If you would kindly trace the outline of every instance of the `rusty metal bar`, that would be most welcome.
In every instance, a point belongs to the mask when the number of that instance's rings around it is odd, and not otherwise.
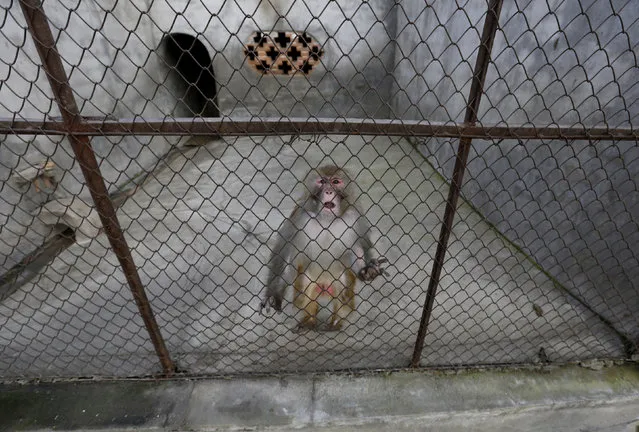
[[[421,121],[375,119],[283,118],[246,119],[208,118],[152,120],[132,119],[86,119],[71,126],[62,121],[44,121],[33,119],[14,120],[0,117],[0,134],[64,135],[71,133],[78,136],[131,135],[165,135],[169,136],[212,135],[242,136],[247,135],[322,134],[343,134],[408,136],[456,138],[503,139],[539,139],[639,141],[639,130],[628,128],[594,128],[554,125],[538,127],[527,125],[504,126],[490,125],[483,126],[470,123],[433,122]]]
[[[171,375],[175,368],[166,347],[125,238],[99,168],[98,163],[88,137],[69,134],[68,138],[81,168],[102,223],[111,245],[120,263],[139,310],[166,375]],[[51,87],[54,98],[60,110],[64,123],[70,131],[82,124],[82,119],[59,54],[45,13],[39,0],[20,0],[20,4]]]
[[[448,242],[452,228],[454,218],[469,154],[472,138],[464,137],[460,141],[448,197],[434,261],[419,328],[410,367],[419,366],[437,289],[444,263]],[[489,4],[476,61],[473,78],[465,115],[465,123],[474,124],[477,120],[477,116],[482,95],[493,43],[499,24],[499,18],[502,6],[502,0],[491,0]]]

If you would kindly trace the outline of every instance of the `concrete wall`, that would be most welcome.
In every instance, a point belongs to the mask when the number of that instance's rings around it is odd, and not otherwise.
[[[80,105],[84,115],[157,118],[174,114],[178,111],[177,87],[158,48],[167,32],[194,34],[210,51],[218,83],[218,99],[222,115],[390,117],[439,121],[462,121],[486,7],[485,0],[471,0],[459,8],[455,2],[439,2],[371,0],[367,2],[270,0],[191,2],[185,1],[83,1],[76,4],[48,0],[44,3]],[[636,254],[632,248],[639,238],[637,226],[637,144],[598,145],[507,141],[496,143],[475,141],[464,194],[483,214],[563,283],[583,294],[592,305],[626,331],[637,336]],[[625,3],[596,1],[568,2],[535,0],[527,3],[506,2],[489,72],[480,116],[481,122],[546,123],[629,126],[639,111],[636,60],[632,51],[639,37],[638,10]],[[1,219],[0,268],[6,269],[50,233],[32,214],[51,196],[18,190],[8,178],[16,170],[50,157],[61,169],[58,195],[88,195],[81,175],[65,139],[7,136],[0,138]],[[39,117],[59,114],[50,93],[16,1],[0,10],[0,116]],[[253,30],[304,29],[324,44],[323,66],[307,78],[261,77],[246,66],[241,47]],[[177,140],[139,137],[93,138],[92,142],[111,190],[153,165]],[[425,140],[423,152],[446,177],[452,172],[454,145],[443,140]]]
[[[218,82],[220,108],[224,115],[388,117],[393,63],[396,5],[385,0],[374,0],[361,4],[356,2],[311,0],[303,2],[288,0],[230,2],[219,0],[203,3],[185,1],[118,1],[104,2],[86,1],[72,8],[64,2],[47,0],[45,9],[58,38],[58,47],[64,59],[84,115],[98,115],[159,117],[171,114],[176,105],[175,85],[169,77],[169,68],[162,58],[161,41],[167,34],[179,32],[197,37],[209,50]],[[1,69],[3,79],[1,115],[19,113],[24,116],[58,115],[56,109],[50,107],[48,86],[42,74],[38,75],[35,65],[39,63],[30,39],[24,32],[24,19],[18,4],[14,2],[10,8],[1,10],[5,17],[0,38],[3,49]],[[325,51],[321,66],[307,77],[264,77],[249,68],[242,48],[254,30],[271,31],[271,29],[305,30],[323,45]]]
[[[185,90],[163,57],[162,40],[168,33],[177,32],[193,35],[206,46],[212,59],[219,92],[218,98],[221,114],[237,117],[260,116],[388,117],[394,44],[394,4],[385,0],[375,0],[362,4],[345,0],[336,2],[283,0],[230,2],[219,0],[207,2],[173,1],[84,1],[72,5],[58,0],[47,0],[44,4],[82,114],[88,116],[163,118],[167,116],[190,116],[179,99]],[[66,140],[24,136],[2,136],[0,140],[0,177],[5,186],[0,194],[0,271],[10,268],[26,253],[41,244],[50,231],[39,219],[34,217],[43,202],[59,197],[77,195],[89,200],[82,175]],[[25,31],[25,21],[17,1],[0,10],[0,117],[40,118],[60,115],[56,105],[52,102],[50,90],[31,39]],[[324,47],[323,65],[307,77],[262,77],[245,64],[243,45],[254,30],[281,29],[308,30]],[[152,167],[178,139],[157,137],[96,137],[91,140],[110,190],[127,182],[137,174]],[[60,184],[55,197],[18,188],[10,179],[13,172],[49,159],[60,168],[56,174]]]
[[[489,124],[504,122],[508,124],[548,124],[629,127],[639,111],[639,86],[636,79],[637,60],[633,51],[639,36],[638,10],[625,3],[590,0],[572,2],[532,0],[523,2],[504,2],[488,75],[479,117],[480,121]],[[433,121],[462,120],[487,6],[484,0],[471,0],[461,8],[453,2],[432,3],[426,6],[419,0],[403,1],[397,12],[397,42],[394,74],[396,85],[393,91],[392,109],[398,117]]]
[[[158,85],[163,76],[158,57],[149,55],[149,49],[159,42],[150,30],[150,18],[141,14],[130,3],[84,1],[73,5],[56,1],[44,1],[44,7],[50,22],[79,106],[84,116],[99,116],[132,117],[136,116],[161,117],[176,103],[166,88]],[[36,216],[41,204],[52,199],[68,196],[77,196],[90,201],[81,172],[68,142],[60,137],[0,135],[0,177],[3,187],[0,197],[0,239],[0,269],[11,267],[26,253],[37,247],[50,232]],[[12,2],[0,10],[0,117],[37,118],[59,117],[59,110],[53,101],[45,74],[38,66],[40,62],[31,38],[25,30],[25,21],[18,2]],[[94,137],[91,142],[101,164],[101,170],[110,190],[126,182],[142,170],[151,167],[178,140],[159,137]],[[55,172],[59,185],[54,196],[19,188],[10,178],[13,173],[43,161],[51,160],[59,167]]]
[[[286,0],[266,1],[253,0],[238,2],[216,0],[204,3],[180,1],[154,1],[148,12],[154,24],[150,30],[158,35],[171,32],[197,33],[213,55],[214,68],[219,88],[219,103],[222,114],[243,117],[255,115],[259,116],[324,117],[388,117],[393,64],[395,9],[393,2],[385,0],[374,0],[364,3],[345,0],[327,2],[323,0],[301,1]],[[248,68],[242,46],[249,41],[249,35],[256,30],[268,31],[272,29],[306,30],[323,45],[325,53],[320,67],[307,77],[302,76],[286,77],[263,76]],[[176,18],[174,10],[182,12]]]
[[[463,190],[463,195],[509,238],[531,255],[541,266],[622,330],[636,339],[639,335],[637,280],[639,273],[639,261],[635,246],[639,240],[639,196],[636,179],[639,172],[639,150],[635,142],[610,143],[474,140]],[[548,124],[627,127],[634,123],[639,112],[636,57],[633,51],[639,38],[639,9],[617,2],[586,1],[570,2],[533,0],[528,2],[505,2],[494,47],[479,118],[484,124]],[[425,9],[421,0],[403,3],[404,14],[398,14],[398,45],[396,51],[397,73],[400,90],[393,100],[393,112],[414,119],[463,121],[465,97],[468,92],[486,5],[484,1],[471,2],[459,11],[453,3],[437,3]],[[422,142],[423,153],[440,172],[450,179],[454,164],[457,142],[431,138]],[[464,33],[469,24],[477,27]]]
[[[487,3],[481,0],[470,0],[463,8],[459,8],[455,2],[435,2],[425,6],[424,2],[417,0],[403,1],[396,14],[397,44],[395,52],[394,85],[392,92],[392,111],[394,116],[405,119],[437,121],[463,121],[467,95],[469,91]]]

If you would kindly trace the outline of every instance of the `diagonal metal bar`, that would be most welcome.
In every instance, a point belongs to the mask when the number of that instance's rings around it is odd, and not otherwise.
[[[448,242],[451,232],[458,201],[469,154],[472,138],[465,137],[460,139],[458,150],[448,197],[434,261],[419,328],[410,367],[419,366],[437,289],[444,263]],[[465,117],[465,123],[474,124],[477,120],[477,116],[482,95],[493,43],[499,24],[499,18],[502,6],[502,0],[491,0],[489,4],[476,61]]]
[[[169,135],[173,136],[216,135],[238,136],[249,135],[324,134],[349,134],[436,137],[448,138],[519,139],[598,140],[635,141],[639,139],[639,130],[628,128],[617,128],[550,125],[543,126],[517,125],[502,126],[494,125],[480,125],[462,123],[376,119],[292,118],[280,118],[239,119],[225,118],[127,119],[96,118],[84,119],[70,127],[67,123],[57,120],[16,119],[0,118],[0,134],[64,135],[70,132],[78,136],[131,135]]]
[[[102,223],[111,245],[123,269],[126,278],[160,361],[165,374],[170,375],[174,372],[175,368],[166,347],[125,238],[109,195],[88,137],[75,135],[70,132],[68,138],[81,168]],[[69,131],[82,124],[82,119],[59,54],[45,13],[39,0],[20,0],[21,7],[57,104],[60,110],[63,120]]]

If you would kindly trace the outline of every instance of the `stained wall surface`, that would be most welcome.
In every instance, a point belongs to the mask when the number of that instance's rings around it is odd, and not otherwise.
[[[639,262],[635,246],[639,240],[639,150],[636,142],[474,140],[462,193],[492,224],[539,263],[541,267],[636,341],[639,336],[637,281]],[[636,48],[639,38],[639,10],[630,2],[577,1],[532,1],[504,3],[478,117],[481,124],[546,126],[554,124],[575,127],[637,127],[639,114]],[[452,2],[435,3],[425,10],[422,1],[403,2],[398,18],[396,58],[400,93],[393,100],[393,111],[412,120],[462,122],[486,6],[484,1],[469,1],[460,9]],[[443,139],[421,140],[423,154],[449,180],[454,167],[457,142]]]

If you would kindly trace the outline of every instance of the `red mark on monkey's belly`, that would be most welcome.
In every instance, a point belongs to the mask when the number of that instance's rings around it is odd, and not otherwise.
[[[334,296],[334,290],[332,286],[330,285],[325,285],[317,284],[316,286],[316,290],[319,296],[326,295]]]

